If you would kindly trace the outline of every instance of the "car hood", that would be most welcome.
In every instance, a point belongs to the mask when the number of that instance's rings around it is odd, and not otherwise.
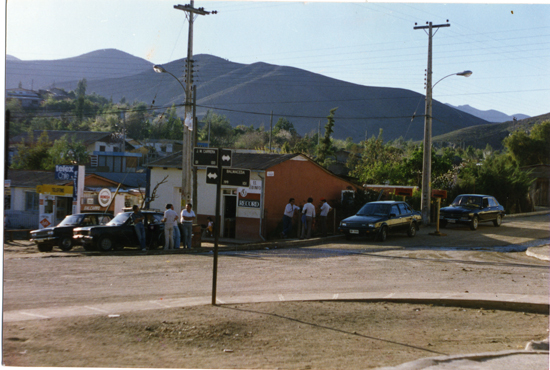
[[[477,210],[479,208],[474,207],[454,206],[449,206],[440,209],[440,212],[455,213],[469,213]]]
[[[387,219],[387,216],[370,216],[354,215],[343,220],[342,222],[351,223],[374,223],[382,221]]]

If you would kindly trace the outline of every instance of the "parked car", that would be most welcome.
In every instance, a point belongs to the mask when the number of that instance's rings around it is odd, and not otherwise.
[[[80,213],[66,216],[57,226],[30,231],[31,238],[30,240],[36,243],[39,251],[44,252],[51,252],[54,246],[58,246],[62,251],[68,251],[72,249],[75,244],[77,244],[73,238],[73,229],[82,226],[103,225],[109,222],[114,217],[109,213]]]
[[[493,196],[473,194],[464,194],[456,197],[450,206],[441,208],[439,217],[440,227],[445,228],[448,223],[453,223],[468,224],[472,230],[476,230],[480,222],[487,222],[492,221],[495,227],[499,227],[505,215],[505,211],[503,206],[499,204],[497,200]]]
[[[103,226],[80,227],[73,230],[73,240],[80,242],[84,248],[89,251],[92,250],[109,251],[113,249],[117,250],[121,250],[125,247],[131,247],[140,248],[140,244],[135,229],[133,222],[130,216],[132,211],[118,213],[109,223]],[[164,215],[160,212],[154,211],[140,210],[145,217],[146,244],[149,249],[155,249],[164,245],[164,223],[161,221]]]
[[[365,204],[355,215],[342,220],[339,226],[339,231],[345,234],[347,240],[354,236],[373,236],[381,241],[385,241],[389,232],[406,232],[410,237],[414,237],[420,226],[422,218],[420,212],[415,211],[406,202],[400,201],[378,201]]]

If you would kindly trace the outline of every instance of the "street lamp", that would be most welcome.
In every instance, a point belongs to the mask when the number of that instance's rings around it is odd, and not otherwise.
[[[189,135],[188,130],[186,125],[183,125],[182,152],[182,176],[181,199],[181,210],[185,207],[186,202],[188,202],[190,197],[191,190],[189,185],[190,183],[188,180],[190,179],[192,170],[190,164],[190,148],[186,148],[186,146],[189,146],[189,140],[187,140],[187,136]],[[155,72],[160,73],[166,73],[170,75],[177,80],[182,87],[186,96],[186,101],[185,105],[187,105],[187,90],[183,84],[175,75],[168,71],[161,65],[154,65],[153,68]]]
[[[469,77],[473,72],[468,70],[462,72],[450,74],[438,80],[435,84],[431,85],[431,68],[429,68],[426,90],[426,102],[425,123],[423,157],[422,184],[421,205],[422,220],[425,225],[430,225],[430,219],[431,187],[431,161],[432,139],[432,90],[439,82],[448,77],[456,75],[458,76]]]

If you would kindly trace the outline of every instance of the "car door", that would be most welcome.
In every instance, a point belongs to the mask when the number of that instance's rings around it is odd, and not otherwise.
[[[402,231],[404,231],[408,230],[408,228],[412,221],[413,213],[411,208],[405,203],[399,203],[398,206],[401,213],[401,218],[402,222],[400,227]]]
[[[401,216],[401,215],[397,204],[393,204],[390,210],[390,214],[389,218],[387,222],[390,230],[393,232],[399,231],[402,226],[403,219],[402,221]]]
[[[498,205],[497,201],[492,197],[487,197],[488,202],[487,219],[488,220],[495,220],[499,212]]]

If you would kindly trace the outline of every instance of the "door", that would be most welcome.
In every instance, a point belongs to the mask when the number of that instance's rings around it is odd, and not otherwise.
[[[55,211],[56,216],[55,225],[59,224],[65,217],[66,216],[72,214],[72,205],[73,199],[68,197],[57,197],[56,202],[56,213]]]
[[[236,222],[237,198],[237,196],[233,195],[224,195],[223,208],[223,236],[227,238],[235,238]]]
[[[403,221],[397,204],[393,204],[391,207],[390,213],[390,217],[387,222],[389,227],[392,231],[397,231],[401,228]]]

